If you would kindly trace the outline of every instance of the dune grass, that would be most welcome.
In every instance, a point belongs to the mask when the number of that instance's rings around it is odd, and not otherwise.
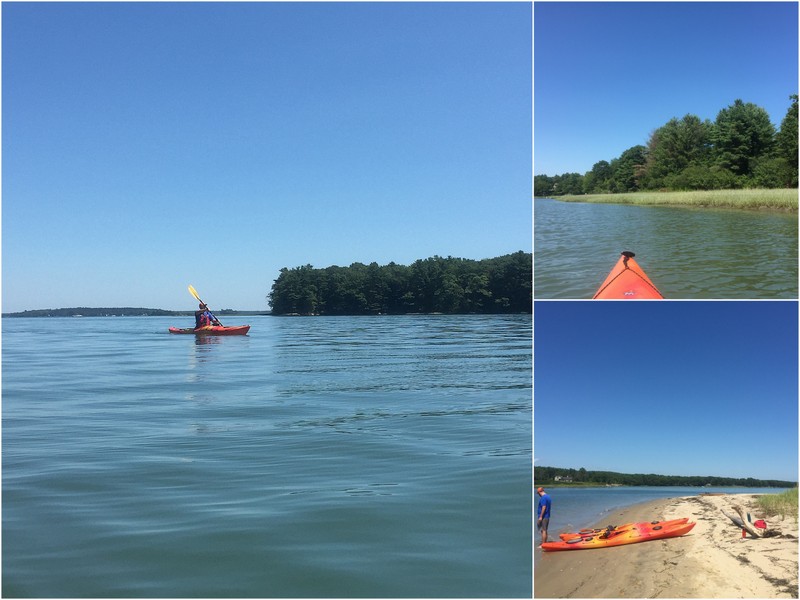
[[[758,503],[768,516],[779,514],[783,516],[792,515],[796,518],[798,514],[798,488],[796,487],[779,494],[771,494],[763,495],[758,498]]]
[[[600,194],[559,196],[554,199],[569,202],[584,202],[660,206],[680,206],[706,208],[727,208],[757,210],[775,210],[793,212],[798,212],[798,189],[752,189],[664,192],[639,192],[619,194]]]

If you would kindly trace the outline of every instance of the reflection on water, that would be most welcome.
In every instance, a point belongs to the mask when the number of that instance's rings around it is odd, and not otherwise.
[[[7,597],[529,597],[532,591],[531,476],[531,315],[506,316],[255,319],[249,336],[194,338],[167,334],[167,318],[85,319],[3,319],[3,518],[2,594]]]
[[[534,217],[534,298],[591,298],[624,249],[636,252],[637,260],[667,299],[727,298],[731,299],[798,298],[798,223],[796,214],[718,209],[711,210],[681,208],[558,202],[550,199],[536,199]]]
[[[195,335],[195,344],[199,346],[207,345],[212,344],[218,344],[226,336]]]

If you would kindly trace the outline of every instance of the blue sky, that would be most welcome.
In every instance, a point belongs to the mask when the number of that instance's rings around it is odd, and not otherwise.
[[[796,302],[565,302],[536,302],[534,309],[534,457],[535,465],[622,472],[769,478],[798,481],[798,307]]]
[[[2,7],[2,141],[3,163],[2,230],[3,312],[74,306],[134,306],[189,310],[195,305],[185,288],[192,283],[212,308],[265,309],[266,296],[281,267],[347,265],[354,262],[405,263],[435,255],[480,259],[532,248],[531,213],[532,7],[527,3],[4,3]]]
[[[691,114],[714,121],[719,111],[733,104],[736,99],[757,104],[768,112],[775,127],[779,127],[798,88],[798,2],[534,2],[534,174],[556,175],[570,172],[585,173],[601,160],[611,161],[629,147],[646,144],[651,133],[672,119]]]

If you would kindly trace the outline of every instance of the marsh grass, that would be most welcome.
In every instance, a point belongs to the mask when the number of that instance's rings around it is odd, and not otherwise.
[[[758,498],[758,503],[768,516],[779,514],[783,516],[791,515],[797,518],[798,512],[798,488],[796,487],[779,494],[771,494],[763,495]]]
[[[667,192],[639,192],[619,194],[601,194],[562,196],[554,198],[566,202],[582,202],[660,206],[679,206],[709,208],[729,208],[755,210],[775,210],[795,212],[798,210],[798,189],[756,189]]]

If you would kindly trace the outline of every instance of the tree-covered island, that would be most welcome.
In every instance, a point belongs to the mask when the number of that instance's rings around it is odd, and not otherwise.
[[[519,252],[495,258],[478,260],[434,256],[406,266],[390,263],[386,265],[354,263],[348,267],[331,266],[326,268],[315,268],[310,265],[282,269],[268,297],[274,315],[346,315],[431,313],[474,314],[532,313],[532,253]]]
[[[651,133],[646,145],[633,146],[611,161],[601,160],[586,174],[568,173],[553,176],[539,175],[534,176],[534,197],[557,197],[569,195],[616,194],[645,191],[678,191],[767,188],[798,188],[798,98],[797,94],[790,96],[791,104],[777,132],[765,110],[757,105],[739,100],[719,112],[714,123],[689,113],[680,119],[674,118]]]
[[[409,266],[390,263],[386,265],[354,263],[348,267],[331,266],[326,268],[315,268],[310,265],[281,269],[268,297],[272,315],[347,315],[444,313],[449,314],[507,314],[532,312],[532,253],[519,252],[490,259],[476,260],[436,256],[415,262]],[[75,308],[40,309],[13,313],[3,313],[4,317],[193,316],[193,311],[175,311],[147,308]],[[218,316],[234,315],[238,316],[271,314],[265,311],[241,311],[222,309],[213,311]]]

